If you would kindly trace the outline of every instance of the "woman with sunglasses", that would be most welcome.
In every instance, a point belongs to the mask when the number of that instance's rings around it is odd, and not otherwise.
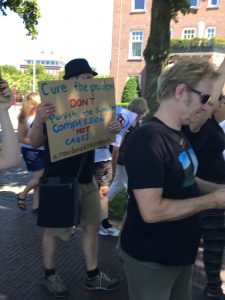
[[[191,118],[189,126],[184,126],[185,133],[193,147],[198,159],[198,166],[197,177],[214,183],[225,184],[225,162],[223,156],[223,151],[225,148],[225,135],[218,123],[225,119],[224,97],[222,94],[216,103],[212,104],[209,102],[210,111],[205,111],[203,110]],[[225,299],[221,288],[222,282],[220,276],[220,272],[223,258],[223,254],[225,243],[225,223],[224,210],[214,210],[203,211],[201,220],[202,234],[204,252],[203,253],[203,258],[207,279],[207,284],[205,292],[208,297],[215,300],[220,299]],[[207,102],[206,96],[198,92],[201,98],[201,100]],[[193,88],[192,91],[196,92]]]

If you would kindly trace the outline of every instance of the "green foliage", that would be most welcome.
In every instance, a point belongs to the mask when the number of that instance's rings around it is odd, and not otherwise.
[[[116,105],[119,106],[120,106],[127,109],[127,108],[129,104],[129,102],[124,103],[126,102],[121,103],[123,102],[117,102]]]
[[[182,48],[186,48],[203,46],[212,45],[225,45],[225,39],[219,38],[214,38],[210,39],[204,38],[194,38],[190,39],[171,39],[170,42],[170,46],[172,47],[174,46]]]
[[[33,89],[33,70],[32,66],[28,66],[27,71],[26,69],[24,73],[18,70],[13,66],[7,65],[2,65],[4,66],[0,66],[0,70],[3,78],[8,82],[11,89],[14,89],[15,85],[16,86],[17,94],[18,95],[17,100],[20,101],[24,95],[32,91]],[[50,74],[46,73],[45,69],[41,65],[37,65],[36,68],[36,90],[38,90],[38,81],[56,80],[57,78],[54,76]]]
[[[7,11],[5,10],[9,9],[14,12],[21,18],[22,18],[26,28],[28,32],[27,35],[31,36],[32,38],[36,38],[38,33],[36,27],[38,23],[38,19],[39,19],[41,15],[40,14],[39,7],[37,1],[38,0],[0,0],[0,12],[1,12],[3,16],[7,16]]]
[[[124,103],[129,102],[138,96],[139,96],[140,89],[139,88],[138,79],[136,77],[132,76],[131,76],[126,83],[126,84],[123,91],[122,96],[121,102]]]
[[[122,220],[125,210],[127,203],[127,194],[125,190],[123,190],[123,191],[119,193],[114,197],[112,201],[109,202],[109,207],[112,211],[110,214],[110,218],[112,218],[118,220]]]

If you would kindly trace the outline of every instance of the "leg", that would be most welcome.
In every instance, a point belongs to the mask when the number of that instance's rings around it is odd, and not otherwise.
[[[202,220],[202,226],[203,246],[204,250],[203,255],[203,260],[207,277],[207,283],[206,294],[214,296],[222,294],[222,290],[221,288],[222,282],[220,277],[220,273],[222,264],[225,241],[224,215],[224,211],[212,210],[212,211],[204,213]]]
[[[98,241],[97,232],[101,218],[100,208],[99,193],[96,181],[93,178],[93,182],[89,184],[79,184],[79,188],[81,208],[81,212],[80,217],[82,232],[82,246],[85,258],[86,266],[87,270],[86,283],[86,288],[93,290],[110,290],[115,288],[119,286],[119,282],[115,279],[111,279],[99,270],[97,261]]]
[[[174,283],[171,293],[170,298],[168,299],[173,300],[181,300],[179,299],[186,300],[191,300],[192,288],[192,266],[183,266],[185,267],[181,267],[181,269],[175,282]]]
[[[81,238],[82,248],[84,253],[86,265],[86,267],[88,271],[97,268],[97,254],[98,242],[97,233],[99,226],[99,224],[95,224],[97,225],[88,225],[82,226],[82,231]]]
[[[115,177],[114,177],[113,181],[110,186],[108,194],[108,200],[110,201],[120,192],[125,188],[126,190],[127,188],[127,174],[124,166],[119,165],[117,164]]]
[[[104,219],[108,218],[108,196],[107,198],[109,187],[107,186],[100,186],[99,191],[100,198],[100,202],[102,217]]]
[[[119,249],[120,256],[124,263],[125,272],[127,277],[129,296],[129,300],[169,300],[171,291],[178,275],[182,267],[174,267],[166,266],[156,263],[150,263],[141,262],[131,257],[126,253],[123,250]],[[182,296],[179,300],[184,298]]]
[[[24,199],[25,200],[27,195],[32,189],[36,189],[37,188],[39,184],[39,180],[43,173],[43,170],[39,170],[41,171],[37,171],[33,172],[33,177],[28,183],[24,190],[18,195],[20,199]],[[37,196],[36,197],[35,202],[36,200],[35,205],[39,199],[38,200]]]
[[[33,172],[33,176],[37,183],[36,187],[34,187],[33,200],[32,209],[34,210],[38,208],[39,204],[39,182],[40,178],[43,174],[43,170],[39,170],[41,171],[37,171]]]
[[[49,229],[47,228],[44,233],[42,243],[43,259],[45,271],[45,276],[42,282],[42,284],[49,292],[50,293],[56,297],[65,297],[68,295],[68,291],[60,276],[55,273],[55,259],[58,243],[58,238],[57,236],[51,228]]]
[[[53,235],[51,231],[47,228],[44,233],[43,236],[42,244],[42,248],[44,264],[45,269],[54,269],[55,265],[55,259],[57,248],[57,240],[56,236]]]

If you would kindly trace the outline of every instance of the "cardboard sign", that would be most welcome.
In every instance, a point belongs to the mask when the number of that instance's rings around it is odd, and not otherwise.
[[[111,121],[115,121],[115,95],[114,82],[112,78],[102,78],[100,79],[76,79],[56,81],[43,81],[38,83],[41,100],[43,102],[50,102],[56,106],[56,112],[50,116],[46,123],[49,143],[51,161],[53,162],[67,158],[90,150],[108,145],[115,139],[115,135],[109,132],[108,128]]]
[[[118,147],[120,147],[122,139],[124,135],[132,124],[133,124],[137,117],[137,114],[133,112],[119,106],[116,106],[116,120],[120,121],[121,123],[122,128],[120,132],[116,135],[116,140],[111,144]]]

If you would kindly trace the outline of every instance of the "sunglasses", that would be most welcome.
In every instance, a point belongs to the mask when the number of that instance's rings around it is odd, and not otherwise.
[[[199,96],[200,94],[200,99],[202,104],[206,104],[209,100],[209,99],[211,96],[210,94],[206,94],[202,93],[199,91],[193,88],[190,88],[190,90],[198,94]],[[219,97],[218,101],[225,101],[225,97],[222,93]]]
[[[190,88],[191,91],[194,92],[200,96],[200,99],[202,104],[206,104],[209,100],[209,98],[212,96],[209,94],[205,94],[193,88]]]

